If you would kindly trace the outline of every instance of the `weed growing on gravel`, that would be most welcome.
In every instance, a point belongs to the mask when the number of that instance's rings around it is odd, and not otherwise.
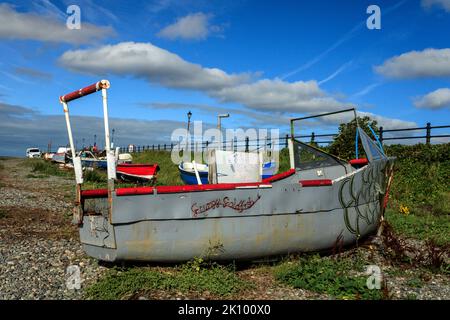
[[[240,279],[231,268],[215,264],[208,264],[197,261],[192,261],[177,267],[170,272],[166,272],[144,267],[135,267],[128,269],[111,269],[96,283],[87,289],[87,298],[94,299],[113,300],[131,296],[136,293],[154,290],[160,290],[188,292],[199,292],[208,291],[214,295],[223,296],[228,296],[238,292],[243,288],[247,287],[247,283]]]
[[[24,160],[23,165],[26,166],[31,167],[31,171],[35,173],[41,173],[42,175],[51,176],[70,176],[70,173],[59,169],[58,166],[50,162],[46,161],[42,159],[28,159]]]
[[[292,262],[285,262],[275,268],[275,276],[277,280],[282,282],[295,288],[300,288],[321,293],[325,293],[339,299],[383,299],[383,290],[372,290],[368,289],[366,283],[367,279],[367,275],[356,275],[352,273],[364,271],[364,263],[362,259],[341,258],[321,257],[318,255],[309,255],[305,257],[300,257],[298,261]]]

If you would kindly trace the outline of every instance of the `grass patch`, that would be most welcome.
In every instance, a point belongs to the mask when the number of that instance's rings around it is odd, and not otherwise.
[[[50,176],[48,175],[36,175],[29,173],[31,174],[27,174],[26,177],[26,178],[41,179],[47,178]]]
[[[43,175],[50,176],[57,176],[72,177],[74,173],[67,171],[61,170],[57,165],[42,159],[27,159],[23,161],[22,165],[27,167],[31,167],[31,171],[34,173],[39,173]]]
[[[434,240],[439,245],[450,245],[450,216],[446,215],[418,214],[401,214],[392,210],[387,210],[386,215],[386,219],[391,224],[395,231],[407,237],[408,237],[420,240]]]
[[[181,179],[178,169],[178,165],[174,164],[171,159],[171,152],[167,151],[144,151],[146,152],[136,153],[133,154],[133,163],[152,164],[156,163],[160,166],[160,170],[158,174],[156,185],[185,185]]]
[[[86,292],[88,298],[102,300],[113,300],[126,298],[140,292],[155,290],[160,290],[188,292],[199,292],[208,291],[214,295],[223,296],[228,296],[236,293],[249,285],[239,278],[231,267],[227,267],[216,264],[211,264],[207,266],[200,266],[195,262],[190,262],[181,266],[175,268],[170,272],[164,272],[145,267],[141,268],[136,267],[128,269],[114,269],[110,270],[96,283],[88,288]]]
[[[353,258],[345,258],[337,259],[329,257],[321,257],[318,255],[309,255],[305,257],[300,257],[298,261],[292,262],[285,262],[274,268],[276,280],[295,288],[299,288],[321,293],[328,294],[338,299],[383,299],[383,290],[369,290],[366,285],[367,275],[359,275],[355,273],[364,271],[364,261],[357,256]]]

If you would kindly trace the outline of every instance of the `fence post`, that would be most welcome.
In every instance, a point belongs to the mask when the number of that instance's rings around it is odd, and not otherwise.
[[[234,152],[237,152],[237,137],[234,137],[234,142],[233,140],[234,146]]]
[[[315,142],[315,134],[313,131],[311,134],[311,140],[310,144],[314,144]]]
[[[171,143],[171,149],[169,150],[173,150],[173,143]]]
[[[288,146],[288,142],[289,136],[290,135],[286,134],[285,141],[285,146],[287,149]]]
[[[164,144],[164,151],[166,151],[166,144]]]
[[[250,137],[246,136],[245,141],[245,152],[249,152],[249,138]]]
[[[160,144],[158,144],[158,151],[160,151]]]
[[[152,151],[156,150],[155,149],[154,143],[152,146]]]
[[[430,144],[431,136],[431,123],[428,122],[426,126],[426,144]]]
[[[379,127],[379,138],[381,145],[383,142],[383,127],[381,127],[383,126]]]

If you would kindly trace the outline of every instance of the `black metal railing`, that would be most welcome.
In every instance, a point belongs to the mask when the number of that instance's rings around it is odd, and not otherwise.
[[[433,138],[450,138],[450,134],[436,134],[432,135],[432,130],[441,129],[446,129],[450,128],[450,125],[431,126],[431,123],[427,123],[425,127],[394,129],[385,129],[382,127],[379,128],[378,134],[380,142],[392,140],[425,139],[425,144],[430,144]],[[268,138],[263,141],[256,139],[250,140],[248,136],[243,140],[238,140],[235,138],[230,141],[222,141],[222,147],[225,148],[230,147],[234,150],[240,149],[245,151],[258,150],[262,148],[272,148],[272,144],[287,148],[290,135],[287,134],[277,139],[270,139]],[[138,145],[131,145],[127,147],[121,147],[119,152],[129,152],[160,151],[172,151],[177,144],[171,143],[160,144]],[[337,133],[323,134],[316,134],[313,132],[309,135],[300,135],[293,137],[297,139],[307,139],[311,142],[319,144],[327,144],[332,143],[334,138],[338,135]],[[190,143],[190,151],[200,151],[217,146],[217,142],[205,141],[194,141]],[[425,131],[425,135],[413,135],[405,136],[391,135],[391,133],[406,132],[410,132],[411,131]],[[318,138],[331,138],[331,140],[315,140]]]

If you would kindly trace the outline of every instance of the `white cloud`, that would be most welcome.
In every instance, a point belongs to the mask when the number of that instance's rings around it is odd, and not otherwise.
[[[222,70],[214,68],[207,68],[184,60],[177,55],[148,43],[125,42],[114,45],[103,46],[98,48],[68,51],[62,55],[59,61],[62,65],[72,70],[102,76],[113,74],[124,76],[131,76],[143,78],[150,82],[171,88],[176,88],[200,91],[217,100],[224,103],[235,103],[243,105],[248,113],[243,115],[258,121],[264,119],[270,123],[270,117],[287,117],[293,114],[305,114],[327,112],[352,107],[353,105],[339,100],[323,91],[315,80],[291,82],[287,82],[277,78],[253,80],[252,75],[247,73],[229,74]]]
[[[442,88],[437,90],[436,90],[425,95],[419,98],[415,99],[414,105],[419,108],[440,109],[445,107],[450,108],[450,88]]]
[[[367,116],[371,118],[372,119],[377,121],[378,126],[382,126],[385,129],[402,129],[416,127],[417,125],[415,122],[402,120],[388,117],[382,116],[368,112],[358,112],[358,116]],[[401,134],[404,135],[404,133]]]
[[[50,42],[62,42],[74,44],[79,44],[90,43],[94,41],[99,40],[115,33],[111,27],[100,27],[84,22],[79,30],[71,30],[66,27],[66,22],[56,18],[52,15],[40,15],[32,13],[23,13],[16,11],[8,4],[0,4],[0,38],[9,39],[36,40]]]
[[[374,68],[376,72],[390,78],[412,78],[435,77],[450,77],[450,48],[442,49],[434,49],[430,48],[422,51],[411,51],[391,58],[387,60],[381,65]]]
[[[257,75],[247,73],[229,74],[222,70],[215,68],[206,68],[200,65],[187,62],[177,55],[168,51],[148,43],[123,42],[115,45],[109,45],[98,48],[67,51],[58,59],[61,64],[70,70],[103,76],[110,74],[139,77],[166,87],[202,91],[208,95],[217,99],[222,102],[238,103],[255,110],[282,112],[316,112],[334,110],[344,107],[343,103],[328,95],[320,89],[316,80],[307,81],[287,82],[280,79],[262,79],[257,81],[251,80]]]
[[[337,76],[342,72],[348,68],[352,63],[354,61],[349,61],[347,62],[341,66],[335,71],[330,75],[324,79],[318,82],[319,85],[321,85],[333,79]]]
[[[450,0],[422,0],[421,3],[424,8],[429,9],[434,6],[439,7],[440,7],[446,11],[446,12],[450,12]]]
[[[270,111],[270,110],[286,112],[315,112],[333,109],[339,109],[343,104],[328,96],[319,87],[315,80],[305,81],[299,81],[291,83],[283,81],[280,79],[263,79],[250,84],[246,84],[225,88],[211,93],[211,95],[217,98],[222,102],[233,102],[242,104],[250,108],[255,109]]]
[[[67,51],[60,57],[59,62],[64,66],[74,71],[87,73],[104,75],[108,74],[127,75],[144,78],[151,82],[174,88],[202,90],[215,90],[239,84],[247,81],[251,78],[249,74],[229,74],[217,68],[205,68],[200,65],[188,62],[177,55],[148,43],[123,42],[118,44],[103,46],[99,48],[91,49]]]
[[[207,15],[203,13],[199,12],[199,13],[190,14],[184,17],[180,18],[174,23],[163,28],[158,34],[159,37],[166,38],[172,40],[176,39],[195,40],[201,40],[206,39],[209,34],[214,31],[217,30],[217,26],[211,26],[209,22],[211,18],[211,15]]]
[[[368,85],[359,91],[352,95],[352,98],[358,98],[366,95],[372,91],[374,89],[382,84],[383,83],[377,82],[379,83],[375,83]]]

